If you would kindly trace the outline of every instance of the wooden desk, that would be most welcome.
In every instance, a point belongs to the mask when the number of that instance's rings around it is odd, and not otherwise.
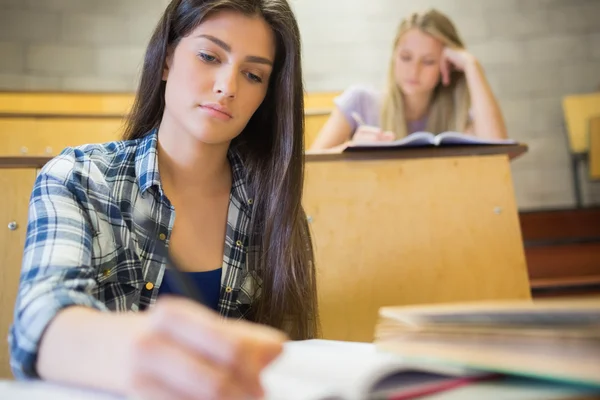
[[[319,297],[323,338],[352,341],[372,341],[378,308],[388,305],[396,305],[491,299],[530,298],[530,291],[509,160],[525,152],[526,146],[483,146],[421,149],[340,154],[307,155],[305,189],[303,202],[309,219],[315,247]]]
[[[371,341],[379,306],[484,299],[529,298],[530,291],[508,159],[524,154],[526,146],[482,146],[320,155],[307,155],[304,205],[310,219],[317,260],[319,293],[324,338],[357,341]],[[24,243],[28,201],[37,170],[48,161],[49,157],[0,157],[0,184],[9,192],[0,202],[0,314],[0,334],[5,337],[12,318]],[[0,378],[10,377],[7,345],[0,346]],[[16,230],[6,228],[11,222],[16,222]]]
[[[19,158],[12,158],[0,157],[0,185],[4,194],[0,199],[0,335],[2,339],[0,346],[0,379],[11,377],[8,348],[6,340],[9,327],[12,322],[14,305],[17,292],[27,223],[28,204],[32,188],[38,169],[48,161],[48,157],[30,158],[25,157]]]

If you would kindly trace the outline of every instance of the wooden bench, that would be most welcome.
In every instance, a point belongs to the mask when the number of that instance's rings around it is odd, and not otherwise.
[[[589,126],[589,173],[590,179],[595,180],[600,180],[600,113],[599,115],[590,119]]]
[[[600,115],[600,92],[580,95],[571,95],[564,97],[562,102],[567,136],[572,160],[572,168],[574,187],[574,192],[577,206],[582,208],[583,204],[581,189],[581,185],[579,173],[579,168],[582,163],[588,163],[589,177],[593,179],[598,179],[599,175],[594,172],[593,168],[598,168],[595,163],[593,166],[590,161],[597,160],[597,155],[600,151],[598,145],[597,133],[594,134],[594,138],[591,137],[591,131],[592,127],[591,120]],[[590,154],[594,154],[595,158],[590,160]],[[593,138],[595,144],[590,147]]]
[[[23,92],[0,92],[0,156],[52,156],[58,154],[64,147],[90,143],[106,142],[119,139],[124,128],[124,120],[134,100],[134,95],[130,93],[45,93]],[[306,148],[310,145],[329,116],[336,93],[311,93],[305,95],[305,132]]]

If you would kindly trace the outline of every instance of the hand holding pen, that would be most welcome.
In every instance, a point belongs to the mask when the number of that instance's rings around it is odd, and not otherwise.
[[[357,127],[351,141],[355,143],[389,142],[395,140],[395,136],[393,132],[387,131],[382,131],[379,127],[367,125],[358,113],[354,112],[352,114],[353,119],[357,122]]]
[[[168,247],[161,241],[154,240],[154,251],[167,265],[169,276],[174,277],[173,283],[185,297],[160,297],[150,309],[135,317],[138,325],[130,324],[131,334],[123,335],[131,350],[128,356],[125,395],[147,399],[179,398],[184,399],[214,399],[218,398],[247,399],[261,398],[263,394],[260,377],[263,369],[281,353],[286,336],[275,329],[240,320],[225,320],[215,312],[201,304],[200,293],[186,278],[168,252]],[[140,199],[133,216],[134,222],[144,230],[149,237],[156,238],[156,223],[150,219],[150,208],[144,210],[144,200]]]

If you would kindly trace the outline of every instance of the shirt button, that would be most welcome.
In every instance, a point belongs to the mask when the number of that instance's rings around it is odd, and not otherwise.
[[[104,269],[102,273],[104,277],[107,277],[110,273],[110,269]]]
[[[159,239],[162,241],[164,241],[166,239],[166,235],[164,233],[160,233],[159,235]]]
[[[147,290],[152,290],[154,288],[154,284],[151,282],[147,282],[145,286]]]
[[[231,293],[232,292],[232,288],[230,287],[226,287],[225,291],[228,293]]]
[[[236,243],[237,246],[240,247],[242,246],[242,242],[239,240],[237,240]]]
[[[248,204],[252,205],[253,203],[253,199],[251,198],[247,200]]]

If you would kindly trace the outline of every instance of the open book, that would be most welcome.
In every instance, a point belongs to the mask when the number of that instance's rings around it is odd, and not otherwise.
[[[324,340],[310,340],[286,343],[283,354],[263,371],[262,379],[266,394],[265,400],[379,400],[392,399],[396,400],[409,399],[455,388],[473,382],[495,378],[496,375],[453,366],[410,363],[392,353],[378,351],[372,344],[330,341]]]
[[[380,310],[380,318],[376,331],[376,343],[380,349],[395,352],[415,361],[421,359],[507,374],[539,378],[555,381],[588,385],[600,388],[600,301],[504,301],[473,303],[395,307],[385,307]]]
[[[283,354],[263,371],[261,378],[265,393],[264,400],[376,400],[381,399],[398,400],[413,399],[440,392],[444,399],[454,400],[473,399],[498,400],[513,399],[550,400],[597,399],[598,391],[591,389],[553,383],[545,381],[508,378],[485,372],[478,372],[459,366],[451,366],[425,361],[417,363],[391,353],[379,351],[373,344],[314,340],[285,343]],[[98,391],[39,381],[0,381],[0,399],[39,400],[135,400]]]
[[[517,141],[510,139],[486,139],[462,133],[449,131],[436,135],[429,132],[416,132],[394,141],[388,142],[363,142],[351,143],[346,146],[344,151],[350,151],[382,148],[383,149],[395,148],[414,147],[447,146],[482,145],[516,145]]]

